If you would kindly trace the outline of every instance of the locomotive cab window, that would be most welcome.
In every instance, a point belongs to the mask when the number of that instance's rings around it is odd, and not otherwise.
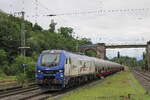
[[[44,66],[50,67],[57,66],[58,66],[60,59],[60,54],[58,53],[46,53],[42,55],[41,65]]]
[[[68,60],[67,57],[65,63],[68,64]]]

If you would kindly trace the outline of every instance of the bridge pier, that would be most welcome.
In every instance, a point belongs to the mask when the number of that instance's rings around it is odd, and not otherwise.
[[[147,64],[146,69],[149,70],[150,70],[150,41],[148,42],[147,43],[146,52]]]
[[[94,50],[96,53],[96,57],[101,59],[105,59],[106,57],[106,47],[104,43],[97,43],[99,44],[89,45],[82,46],[81,45],[80,50],[85,53],[87,50]]]
[[[106,48],[104,43],[98,43],[96,47],[97,58],[105,59],[106,57]]]

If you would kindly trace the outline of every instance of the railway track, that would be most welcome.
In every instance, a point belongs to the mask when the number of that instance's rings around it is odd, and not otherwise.
[[[49,98],[53,98],[61,95],[67,93],[64,91],[55,92],[49,91],[45,91],[47,92],[40,93],[36,95],[30,96],[27,97],[22,100],[47,100]]]
[[[150,75],[147,73],[145,73],[141,71],[134,71],[134,72],[143,78],[147,81],[150,82]]]
[[[53,92],[51,91],[39,89],[41,88],[38,86],[33,86],[31,87],[26,88],[22,88],[6,91],[0,92],[0,100],[45,100],[51,97],[52,98],[56,96],[62,95],[63,94],[72,90],[72,89],[67,90],[63,91],[54,92],[53,90]]]
[[[59,94],[63,94],[64,91],[58,92],[48,92],[48,90],[42,90],[38,85],[34,84],[30,85],[29,87],[25,88],[18,87],[6,90],[0,91],[0,100],[44,100],[50,98],[48,97],[53,97],[59,95]]]
[[[132,71],[133,73],[133,74],[138,81],[143,87],[144,88],[146,89],[146,94],[149,94],[150,92],[150,76],[148,72],[138,71],[140,70],[136,70]]]
[[[12,98],[11,97],[14,96],[24,93],[36,90],[41,89],[35,84],[30,85],[29,87],[25,88],[18,87],[6,90],[4,90],[2,91],[1,89],[0,94],[0,100],[4,100],[8,98]],[[13,100],[14,99],[12,99],[12,100]],[[16,99],[15,98],[15,100],[16,100]]]

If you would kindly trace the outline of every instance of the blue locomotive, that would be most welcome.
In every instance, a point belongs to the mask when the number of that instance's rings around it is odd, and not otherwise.
[[[36,71],[37,69],[36,76],[36,80],[38,84],[51,90],[60,90],[66,88],[72,87],[76,85],[79,85],[88,81],[90,81],[102,76],[103,76],[117,72],[123,70],[123,66],[119,64],[104,60],[95,58],[93,57],[88,57],[88,56],[71,53],[63,50],[46,50],[42,52],[38,59],[36,66]]]

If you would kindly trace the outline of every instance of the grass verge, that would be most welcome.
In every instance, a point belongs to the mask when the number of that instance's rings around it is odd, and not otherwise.
[[[59,100],[150,100],[150,96],[145,94],[146,92],[147,91],[143,88],[142,87],[130,72],[121,72],[116,74],[111,77],[106,78],[106,80],[104,82],[100,83],[96,86],[95,86],[88,88],[81,88],[69,93],[58,99]]]
[[[0,83],[2,83],[9,82],[7,83],[12,82],[16,81],[16,76],[2,76],[4,77],[0,77]]]

